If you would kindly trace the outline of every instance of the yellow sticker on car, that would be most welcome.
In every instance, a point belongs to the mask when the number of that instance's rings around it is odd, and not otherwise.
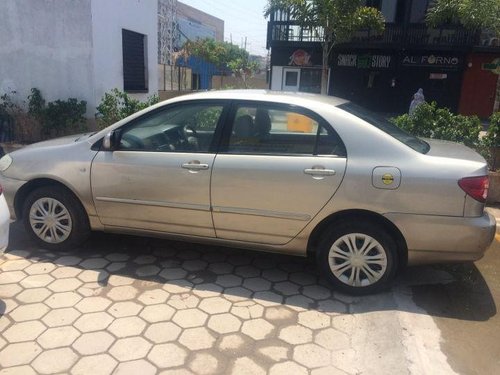
[[[394,181],[394,176],[390,174],[387,173],[382,176],[382,181],[385,185],[389,185],[393,183]]]

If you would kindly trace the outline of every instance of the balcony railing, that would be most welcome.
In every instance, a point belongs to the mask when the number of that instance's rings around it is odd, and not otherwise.
[[[392,24],[387,24],[383,33],[379,33],[374,30],[370,29],[361,30],[353,34],[351,40],[346,44],[378,44],[414,46],[436,46],[465,47],[479,44],[480,32],[472,32],[460,26],[449,26],[437,28],[429,28],[424,24],[412,24],[404,26]],[[272,21],[268,23],[268,46],[289,42],[319,42],[323,40],[323,31],[321,27],[311,27],[305,28],[296,23],[287,21]]]

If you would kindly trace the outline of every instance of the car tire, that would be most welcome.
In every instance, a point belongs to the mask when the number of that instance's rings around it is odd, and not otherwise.
[[[36,189],[29,193],[24,204],[22,215],[25,228],[35,242],[42,247],[51,250],[67,250],[82,244],[88,237],[90,233],[90,228],[87,214],[81,204],[75,196],[65,188],[57,186],[45,186]]]
[[[393,238],[380,225],[369,223],[341,223],[330,227],[324,240],[320,244],[316,256],[317,263],[321,272],[338,291],[352,295],[363,295],[381,291],[388,287],[396,274],[397,266],[397,245]]]

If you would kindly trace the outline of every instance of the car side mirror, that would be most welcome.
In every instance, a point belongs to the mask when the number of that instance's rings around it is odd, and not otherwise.
[[[114,130],[113,130],[109,132],[104,136],[101,149],[104,151],[113,151],[117,149],[118,143],[118,132]]]

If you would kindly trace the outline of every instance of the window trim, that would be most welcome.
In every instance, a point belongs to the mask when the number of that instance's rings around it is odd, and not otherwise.
[[[218,151],[218,153],[230,155],[266,156],[274,156],[281,157],[285,156],[294,157],[320,157],[343,158],[347,158],[347,150],[344,142],[332,125],[317,113],[309,109],[296,105],[277,102],[256,100],[232,100],[231,105],[226,116]],[[229,152],[229,144],[238,108],[246,106],[251,106],[273,110],[280,110],[297,113],[309,117],[318,123],[318,128],[314,148],[312,154],[306,153],[302,154],[254,153],[250,152],[246,153]],[[318,136],[321,127],[323,127],[337,137],[341,143],[344,153],[343,155],[318,154],[317,151],[319,137]]]

